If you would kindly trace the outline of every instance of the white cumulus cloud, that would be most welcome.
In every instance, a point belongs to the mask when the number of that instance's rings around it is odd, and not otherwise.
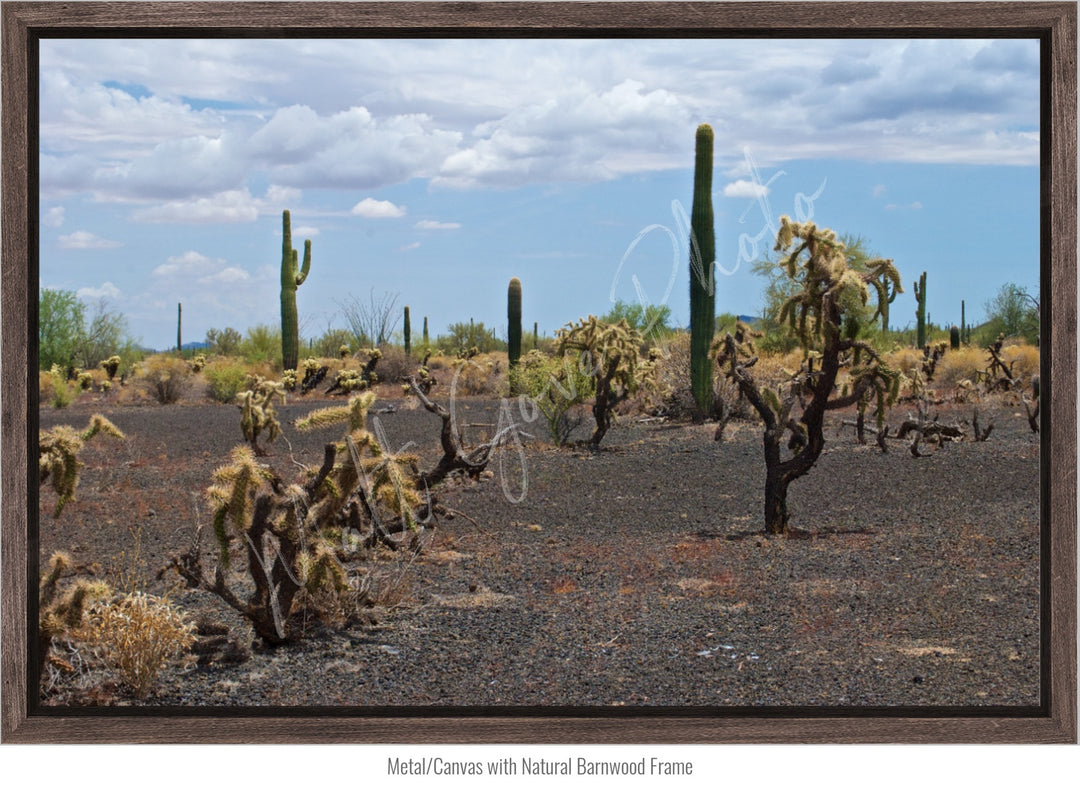
[[[98,287],[87,287],[81,288],[76,291],[77,296],[81,298],[99,299],[100,298],[117,298],[121,295],[121,291],[112,283],[107,281]]]
[[[406,207],[398,206],[388,200],[378,200],[369,197],[359,202],[351,208],[351,213],[358,216],[371,219],[392,218],[400,218],[406,214]]]
[[[754,199],[769,195],[769,188],[763,184],[748,180],[740,179],[727,184],[722,191],[725,197]]]
[[[68,235],[60,236],[58,240],[60,248],[73,250],[80,249],[111,249],[121,247],[123,244],[117,241],[105,239],[86,231],[76,231]]]
[[[46,226],[52,228],[58,228],[64,223],[65,217],[65,208],[62,206],[56,206],[49,209],[42,218],[42,223]]]

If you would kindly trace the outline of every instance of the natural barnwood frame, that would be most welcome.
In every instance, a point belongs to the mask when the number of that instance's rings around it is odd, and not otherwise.
[[[1066,2],[851,3],[813,2],[369,3],[7,2],[2,5],[2,298],[1,455],[0,502],[2,739],[6,742],[462,743],[967,742],[1076,742],[1076,636],[1077,108],[1076,97],[1077,6]],[[109,710],[42,712],[30,687],[28,607],[37,576],[36,529],[27,512],[37,493],[29,462],[36,417],[28,408],[35,388],[37,257],[37,57],[40,38],[85,36],[120,37],[585,37],[1023,37],[1040,39],[1042,56],[1041,183],[1042,396],[1045,400],[1042,449],[1042,703],[1037,709],[779,709],[628,712],[619,716],[600,716],[588,709],[506,710],[397,710],[299,709],[125,711],[121,717]]]

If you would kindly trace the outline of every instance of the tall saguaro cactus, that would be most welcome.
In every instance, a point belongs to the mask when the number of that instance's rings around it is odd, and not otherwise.
[[[926,272],[924,271],[921,275],[918,283],[915,284],[915,294],[917,301],[917,309],[916,313],[917,321],[917,344],[920,349],[926,347],[926,328],[927,324],[926,315]]]
[[[507,301],[508,331],[508,347],[509,365],[513,367],[517,366],[521,356],[522,330],[521,317],[522,313],[522,286],[519,278],[515,277],[509,281]]]
[[[426,352],[429,347],[428,319],[426,315],[423,320],[422,338],[425,351]]]
[[[298,261],[298,253],[292,246],[290,213],[286,209],[283,213],[283,233],[281,273],[282,358],[284,370],[297,369],[299,351],[298,324],[298,316],[296,302],[296,289],[307,279],[311,261],[311,240],[305,240],[302,268]]]
[[[961,306],[961,313],[960,334],[961,342],[965,343],[969,341],[967,334],[967,330],[965,308],[965,303],[962,299]]]
[[[182,336],[181,332],[182,310],[182,302],[178,302],[177,334],[177,353],[182,355]]]
[[[713,404],[712,375],[709,353],[715,330],[715,292],[714,283],[715,237],[712,201],[713,129],[707,124],[700,124],[696,133],[694,188],[691,221],[690,250],[690,373],[692,394],[699,409],[708,414]]]
[[[404,310],[403,328],[404,348],[405,354],[407,357],[411,356],[411,330],[410,311],[409,306],[405,305]]]

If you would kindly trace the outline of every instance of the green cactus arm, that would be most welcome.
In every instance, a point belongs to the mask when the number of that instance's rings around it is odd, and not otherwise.
[[[311,240],[306,238],[304,248],[304,256],[302,266],[299,272],[296,276],[295,281],[296,286],[302,285],[306,279],[310,270],[311,260]],[[296,253],[294,250],[294,270],[296,265]]]

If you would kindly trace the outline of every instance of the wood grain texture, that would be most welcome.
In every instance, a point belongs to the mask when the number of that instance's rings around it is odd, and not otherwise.
[[[8,3],[2,5],[2,270],[0,276],[2,375],[0,506],[2,725],[3,742],[288,742],[453,743],[974,742],[1076,742],[1076,394],[1077,240],[1076,5],[1072,3],[307,3]],[[350,715],[342,709],[296,717],[274,709],[244,714],[163,710],[152,716],[116,716],[112,710],[66,715],[35,710],[28,688],[27,598],[33,588],[26,560],[36,545],[34,521],[29,518],[29,393],[37,381],[28,363],[30,305],[36,297],[36,175],[32,157],[36,149],[36,41],[42,37],[94,36],[528,36],[775,37],[779,36],[860,37],[915,35],[932,37],[1029,36],[1044,40],[1043,191],[1044,396],[1046,400],[1043,440],[1043,707],[1031,710],[898,710],[809,711],[793,709],[683,717],[588,714],[557,716],[424,716]]]

